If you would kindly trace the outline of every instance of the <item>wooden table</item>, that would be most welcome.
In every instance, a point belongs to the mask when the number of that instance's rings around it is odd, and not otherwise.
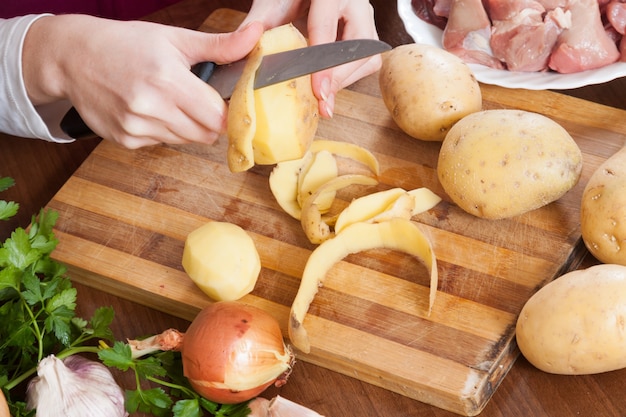
[[[622,379],[626,377],[626,370],[591,376],[570,377],[551,375],[538,371],[521,357],[513,367],[480,416],[544,415],[557,416],[587,415],[620,416],[626,415],[626,399],[621,395]],[[46,204],[97,144],[98,140],[77,142],[69,145],[56,145],[43,142],[0,136],[0,175],[15,177],[18,185],[1,196],[21,202],[20,216],[12,222],[0,224],[0,239],[4,239],[17,224],[26,225],[31,215]],[[455,414],[427,405],[316,366],[299,361],[298,368],[287,385],[279,390],[271,389],[266,395],[280,394],[310,407],[327,416],[454,416]],[[159,332],[167,327],[186,328],[188,322],[99,291],[76,284],[79,291],[79,313],[88,317],[97,306],[110,305],[116,310],[115,336],[120,339]],[[185,0],[180,3],[149,16],[149,20],[196,29],[212,11],[220,7],[227,7],[245,11],[249,7],[250,1]],[[372,2],[375,8],[381,38],[393,45],[411,42],[396,12],[395,4],[380,0]],[[596,102],[626,109],[626,80],[618,80],[609,83],[577,89],[566,93]],[[590,256],[584,266],[596,263]],[[126,378],[122,378],[122,384],[131,383]]]

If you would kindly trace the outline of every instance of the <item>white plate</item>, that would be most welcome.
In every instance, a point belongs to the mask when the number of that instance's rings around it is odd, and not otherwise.
[[[479,82],[510,88],[522,88],[534,90],[553,89],[571,89],[589,85],[603,83],[626,75],[626,63],[619,62],[598,69],[569,74],[561,74],[554,72],[515,72],[490,68],[479,64],[468,64]],[[442,30],[420,19],[414,12],[411,5],[411,0],[398,0],[397,8],[406,30],[416,43],[422,43],[442,47]]]

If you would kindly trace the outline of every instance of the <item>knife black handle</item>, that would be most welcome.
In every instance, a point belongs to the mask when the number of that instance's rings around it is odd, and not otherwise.
[[[88,139],[98,137],[85,123],[76,109],[73,106],[64,116],[60,123],[61,128],[69,137],[76,139]],[[192,66],[191,71],[198,77],[207,83],[213,73],[216,64],[212,62],[202,62]]]

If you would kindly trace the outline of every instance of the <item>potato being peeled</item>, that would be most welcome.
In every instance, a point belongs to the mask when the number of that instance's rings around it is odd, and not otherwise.
[[[546,205],[560,198],[578,182],[582,169],[582,152],[567,131],[556,122],[540,114],[518,110],[483,110],[467,116],[454,125],[443,141],[439,156],[437,170],[439,181],[453,202],[466,212],[481,218],[498,219],[513,217]]]
[[[602,262],[615,264],[626,265],[626,148],[623,148],[604,162],[592,175],[583,192],[581,207],[581,225],[582,237],[591,254]]]
[[[249,54],[245,69],[232,94],[229,105],[228,118],[228,137],[229,141],[228,158],[229,167],[232,172],[241,172],[247,170],[256,164],[273,164],[283,161],[301,158],[310,146],[317,129],[318,119],[318,102],[312,91],[310,74],[255,90],[253,88],[255,76],[263,56],[307,46],[307,40],[291,23],[268,30],[264,33],[253,51]]]
[[[449,52],[433,46],[413,43],[399,46],[383,55],[383,61],[379,76],[379,82],[383,100],[393,119],[404,132],[415,138],[427,141],[442,141],[450,128],[464,116],[482,109],[482,97],[479,85],[469,67],[461,59]]]
[[[592,374],[626,368],[626,266],[605,264],[590,267],[584,270],[572,271],[549,283],[532,296],[522,308],[516,327],[517,343],[523,355],[537,368],[549,373],[573,375]]]

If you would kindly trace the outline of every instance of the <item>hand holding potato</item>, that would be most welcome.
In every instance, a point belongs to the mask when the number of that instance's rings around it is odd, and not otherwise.
[[[293,22],[309,38],[309,44],[314,45],[332,42],[338,40],[343,40],[363,38],[378,39],[374,18],[373,9],[368,0],[322,0],[300,1],[270,0],[255,0],[242,26],[254,21],[263,22],[266,30],[270,28]],[[375,56],[316,73],[312,75],[312,88],[319,101],[319,112],[322,117],[332,117],[334,106],[335,95],[338,91],[360,79],[375,72],[380,68],[381,60],[380,56]]]

